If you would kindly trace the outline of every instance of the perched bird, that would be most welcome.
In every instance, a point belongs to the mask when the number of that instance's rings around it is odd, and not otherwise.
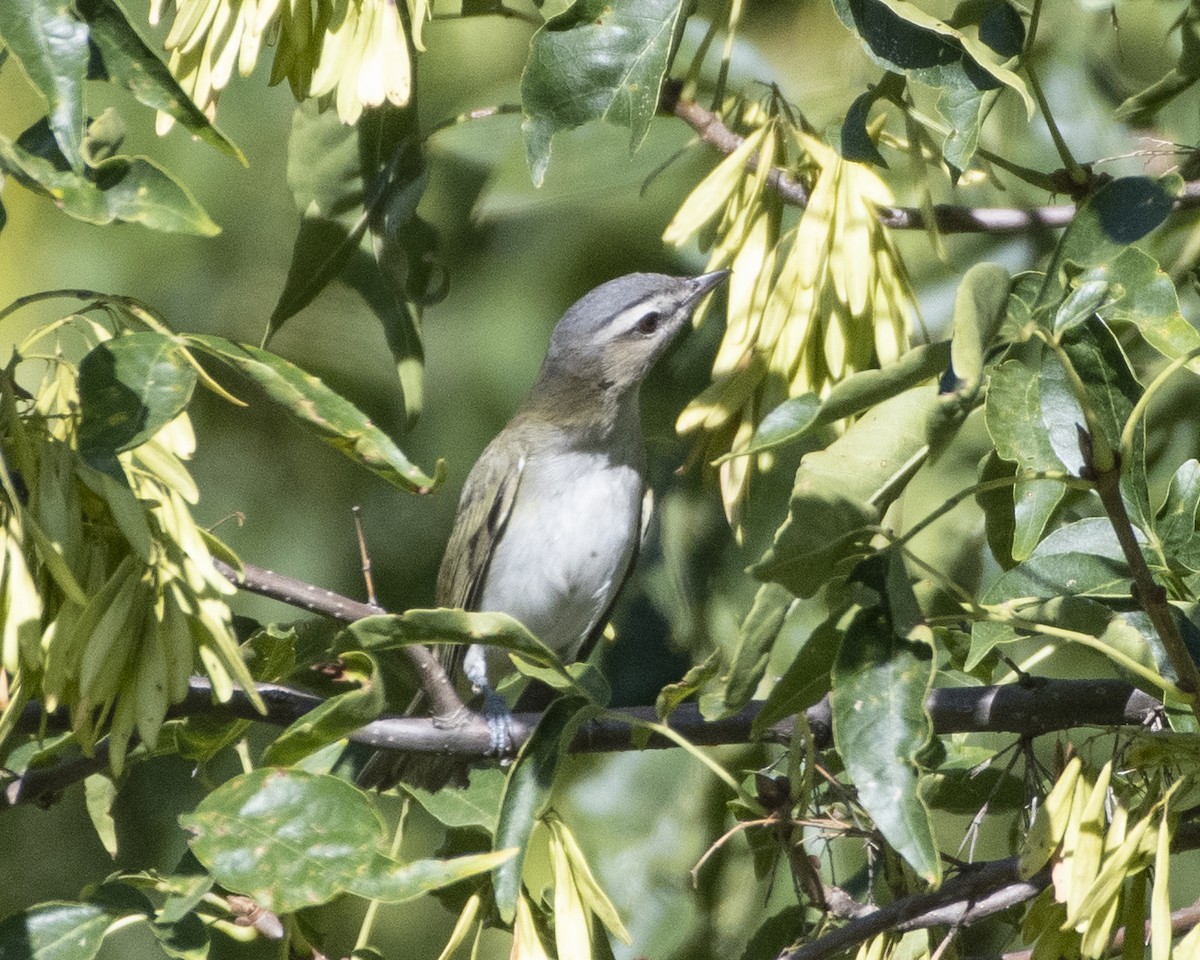
[[[645,454],[640,421],[639,388],[655,362],[686,325],[698,303],[729,274],[723,270],[689,278],[635,273],[603,283],[572,305],[556,325],[536,383],[515,415],[484,451],[467,477],[437,581],[438,605],[513,615],[567,663],[586,655],[601,632],[637,554],[643,525]],[[449,668],[461,657],[463,674],[482,693],[496,753],[508,750],[507,709],[492,686],[512,664],[503,650],[478,646],[442,648]],[[360,779],[372,785],[389,779],[373,760]]]

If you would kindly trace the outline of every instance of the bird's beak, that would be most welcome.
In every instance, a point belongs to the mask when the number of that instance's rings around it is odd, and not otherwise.
[[[727,279],[732,272],[728,269],[721,269],[691,278],[688,282],[690,289],[688,296],[688,303],[695,306],[702,298]]]

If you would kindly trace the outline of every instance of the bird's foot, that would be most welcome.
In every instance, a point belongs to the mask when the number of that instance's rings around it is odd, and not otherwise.
[[[504,698],[488,685],[482,688],[483,695],[482,714],[487,723],[489,731],[489,755],[498,757],[502,766],[510,765],[515,753],[512,728],[513,722],[512,714]]]

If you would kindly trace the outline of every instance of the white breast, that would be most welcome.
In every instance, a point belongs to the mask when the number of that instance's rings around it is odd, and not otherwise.
[[[480,609],[506,612],[523,622],[539,638],[569,662],[611,604],[622,583],[640,535],[639,522],[643,485],[639,472],[629,463],[616,463],[601,453],[569,452],[544,460],[530,459],[522,475],[514,507],[493,554],[484,583]]]

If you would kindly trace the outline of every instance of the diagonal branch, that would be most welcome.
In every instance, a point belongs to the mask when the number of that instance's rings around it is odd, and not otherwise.
[[[1026,208],[998,208],[937,204],[932,207],[936,228],[941,233],[1018,233],[1040,228],[1066,227],[1073,219],[1077,210],[1073,204],[1048,205]],[[674,115],[693,129],[701,140],[727,156],[741,145],[743,138],[726,126],[720,116],[693,100],[682,98],[679,84],[666,84],[660,99],[660,109]],[[808,205],[809,193],[807,186],[782,168],[772,168],[765,181],[787,204],[803,208]],[[878,208],[879,223],[892,229],[921,230],[928,228],[925,212],[919,208],[898,206],[882,206]],[[1176,210],[1200,207],[1200,182],[1192,181],[1185,184],[1184,194],[1175,202]],[[746,164],[751,171],[757,170],[758,158],[756,153]]]
[[[381,608],[348,598],[289,576],[244,563],[240,571],[218,559],[213,561],[219,572],[239,588],[347,623],[386,612]],[[408,658],[418,677],[422,689],[429,698],[434,714],[440,717],[460,717],[467,711],[451,680],[435,655],[423,645],[409,645],[401,648],[402,654]]]

